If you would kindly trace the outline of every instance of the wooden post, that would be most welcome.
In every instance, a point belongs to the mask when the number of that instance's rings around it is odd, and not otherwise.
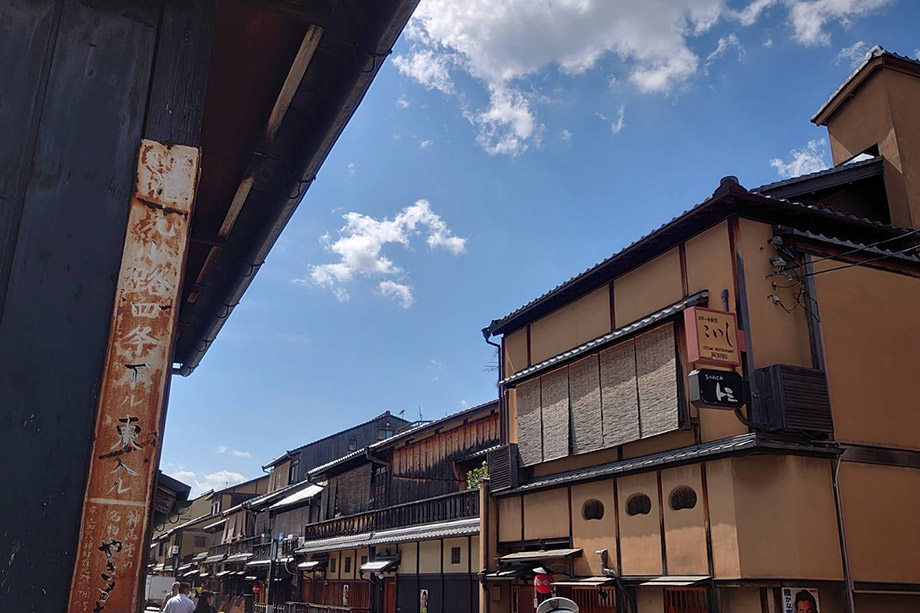
[[[98,408],[77,553],[68,608],[70,612],[136,611],[139,587],[137,578],[146,562],[145,537],[154,492],[162,433],[159,432],[176,333],[177,312],[192,209],[199,170],[199,149],[142,139],[138,158],[134,193],[131,202]]]

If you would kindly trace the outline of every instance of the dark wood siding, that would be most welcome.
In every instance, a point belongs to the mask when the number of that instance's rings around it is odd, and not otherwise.
[[[300,465],[298,479],[302,479],[306,471],[322,465],[344,456],[350,453],[349,441],[355,438],[358,450],[378,441],[378,430],[387,429],[395,432],[408,425],[407,421],[395,416],[385,414],[371,421],[356,427],[343,431],[300,448],[296,453],[295,457],[299,457]]]
[[[462,475],[457,471],[454,460],[491,447],[499,443],[499,415],[495,413],[488,416],[410,443],[393,451],[390,496],[389,504],[398,504],[454,492],[461,488],[463,481]]]

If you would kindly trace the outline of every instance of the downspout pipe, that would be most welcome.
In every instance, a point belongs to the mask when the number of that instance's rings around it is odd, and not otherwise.
[[[492,336],[491,327],[486,327],[481,330],[484,339],[487,344],[495,347],[498,355],[498,373],[497,388],[500,405],[499,409],[501,437],[505,443],[507,439],[506,427],[504,415],[504,396],[501,389],[501,382],[504,378],[503,360],[502,349],[501,345],[490,340]]]

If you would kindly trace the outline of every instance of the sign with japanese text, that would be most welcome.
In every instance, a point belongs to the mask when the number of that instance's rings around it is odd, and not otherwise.
[[[819,613],[818,589],[814,588],[782,588],[783,613]]]
[[[134,194],[131,201],[95,427],[95,433],[84,501],[82,522],[68,610],[73,613],[112,611],[120,613],[137,610],[139,580],[145,559],[143,547],[154,491],[164,396],[170,372],[181,277],[185,257],[190,217],[199,170],[199,149],[180,145],[168,146],[144,139],[140,146]]]
[[[690,401],[698,407],[733,410],[741,408],[744,404],[743,393],[743,379],[740,374],[732,371],[705,369],[693,370],[689,375],[689,391]]]
[[[733,313],[692,306],[684,311],[684,315],[689,361],[693,363],[732,366],[738,366],[742,363],[736,315]]]

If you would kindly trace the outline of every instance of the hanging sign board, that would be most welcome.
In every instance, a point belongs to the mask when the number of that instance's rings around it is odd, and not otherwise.
[[[741,366],[741,348],[738,332],[736,314],[699,307],[690,307],[684,311],[684,317],[687,341],[688,356],[691,363],[731,366]]]
[[[743,379],[741,375],[733,371],[728,371],[708,369],[693,370],[689,375],[689,384],[690,400],[696,407],[733,410],[743,407]]]

